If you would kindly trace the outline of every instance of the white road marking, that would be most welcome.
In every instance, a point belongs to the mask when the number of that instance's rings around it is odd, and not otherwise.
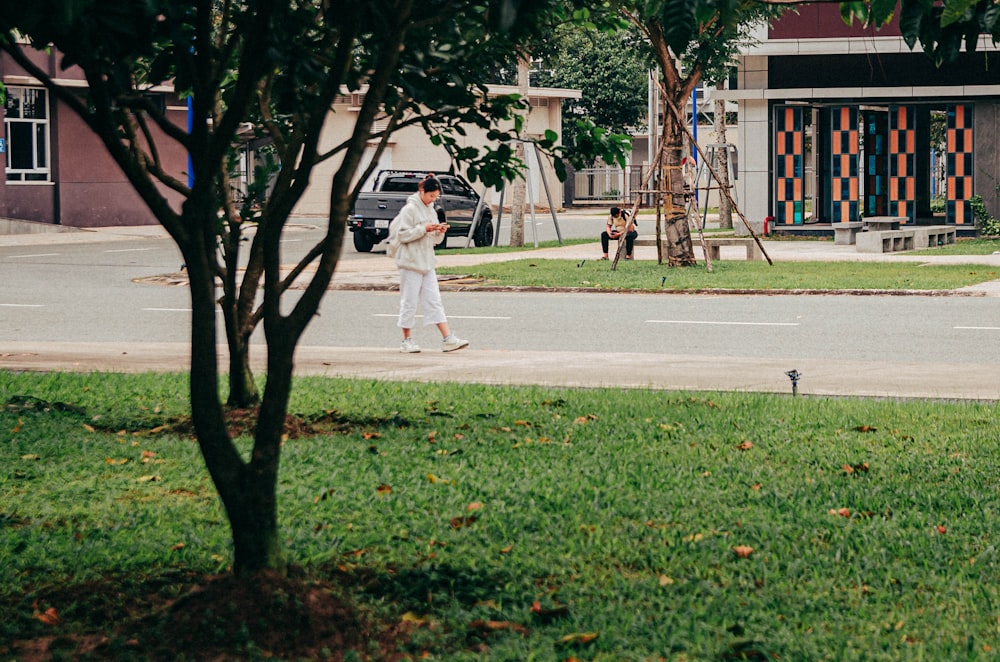
[[[961,330],[1000,330],[1000,327],[992,326],[956,326],[952,329]]]
[[[513,318],[507,316],[462,316],[448,315],[448,319],[484,320],[509,320]],[[398,317],[398,314],[379,314],[377,313],[372,316],[379,317],[385,317],[394,318]],[[422,317],[424,316],[419,314],[415,317]]]
[[[149,251],[158,249],[151,247],[145,248],[119,249],[108,249],[103,252],[110,253],[115,253],[138,252]]]
[[[0,307],[25,308],[40,308],[45,306],[41,304],[20,304],[4,303],[0,303]]]
[[[756,326],[799,326],[799,323],[765,322],[746,322],[724,321],[679,320],[646,320],[645,323],[668,324],[714,325]]]
[[[10,259],[23,258],[31,258],[42,257],[57,256],[61,253],[48,253],[46,254],[31,254],[15,255],[9,256]]]
[[[182,312],[191,313],[193,309],[187,308],[168,308],[149,307],[141,309],[144,311],[159,312]],[[219,314],[223,311],[216,308],[216,313]]]

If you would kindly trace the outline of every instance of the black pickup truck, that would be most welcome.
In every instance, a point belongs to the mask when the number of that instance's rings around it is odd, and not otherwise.
[[[405,204],[408,197],[417,191],[417,184],[429,173],[423,172],[395,170],[382,170],[376,177],[374,191],[360,193],[347,222],[356,250],[360,252],[370,252],[374,245],[388,238],[389,224]],[[447,222],[450,228],[437,247],[444,248],[448,237],[467,237],[480,197],[464,178],[449,173],[433,172],[442,185],[442,194],[435,204],[440,222]],[[494,229],[491,210],[485,205],[473,236],[474,245],[478,247],[492,245]]]

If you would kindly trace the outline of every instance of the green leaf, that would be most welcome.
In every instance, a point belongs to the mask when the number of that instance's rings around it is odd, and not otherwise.
[[[918,3],[907,2],[902,5],[900,14],[899,25],[904,41],[910,49],[913,49],[921,32],[921,22],[924,16],[924,11]]]
[[[675,55],[683,54],[687,48],[688,44],[695,40],[698,30],[695,14],[697,3],[691,0],[666,0],[662,6],[661,20],[665,41]]]
[[[897,0],[874,0],[870,3],[868,19],[869,23],[877,28],[890,22],[894,16],[897,4]],[[903,3],[905,6],[914,3]]]
[[[974,15],[974,8],[978,4],[978,0],[949,0],[942,8],[940,27],[945,28],[955,23],[968,21],[972,19]]]
[[[869,12],[868,7],[864,2],[856,1],[850,2],[842,2],[840,6],[841,15],[842,19],[846,25],[852,25],[856,17],[863,25],[868,23],[869,19]]]

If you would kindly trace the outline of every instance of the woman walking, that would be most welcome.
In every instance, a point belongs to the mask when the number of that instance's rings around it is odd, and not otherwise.
[[[441,299],[435,268],[434,246],[438,243],[449,227],[446,223],[439,223],[434,203],[441,196],[441,184],[432,174],[419,183],[417,193],[410,196],[403,208],[390,224],[389,241],[389,254],[394,258],[400,273],[400,305],[398,323],[403,335],[401,351],[405,353],[419,352],[420,348],[410,335],[414,325],[418,306],[423,308],[425,325],[435,324],[442,335],[441,349],[445,352],[454,351],[468,346],[469,342],[453,335],[450,330]]]

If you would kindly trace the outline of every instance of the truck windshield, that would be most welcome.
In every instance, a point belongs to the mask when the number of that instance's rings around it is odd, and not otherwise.
[[[392,177],[385,180],[380,189],[384,192],[416,192],[419,180],[417,177]]]

